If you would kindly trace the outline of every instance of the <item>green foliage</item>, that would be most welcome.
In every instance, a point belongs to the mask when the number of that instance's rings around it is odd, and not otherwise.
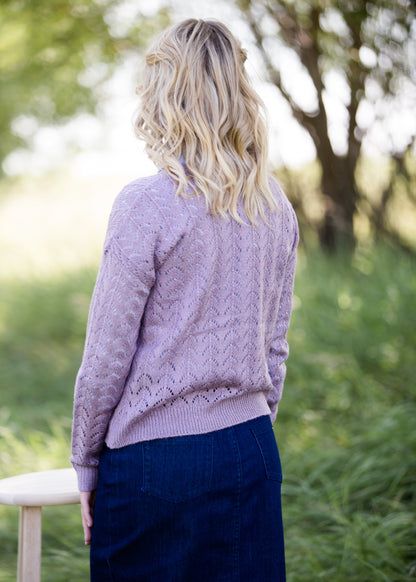
[[[0,166],[5,156],[18,146],[24,144],[24,138],[30,138],[30,133],[23,137],[13,130],[13,120],[20,116],[29,117],[34,132],[40,123],[57,123],[79,112],[93,111],[98,99],[96,87],[112,73],[121,56],[128,51],[139,51],[147,44],[157,29],[167,24],[167,13],[162,11],[152,18],[143,16],[138,9],[136,14],[117,27],[117,12],[124,3],[120,0],[10,0],[0,3],[0,76],[1,80],[0,103]]]
[[[288,365],[288,376],[276,426],[286,476],[283,489],[287,544],[288,578],[290,582],[319,579],[331,581],[401,581],[413,579],[416,566],[415,488],[416,466],[416,392],[414,383],[416,334],[413,323],[416,315],[413,297],[416,291],[416,262],[408,256],[380,247],[373,253],[357,252],[352,264],[341,255],[330,258],[318,254],[300,258],[296,287],[296,303],[290,334],[291,354]]]
[[[330,582],[413,581],[416,569],[416,521],[414,484],[416,477],[416,394],[414,381],[416,262],[409,256],[384,246],[370,251],[357,251],[352,261],[341,254],[331,257],[318,253],[300,254],[295,291],[295,306],[290,333],[291,353],[285,390],[275,427],[284,469],[283,498],[289,582],[321,579]],[[95,267],[42,281],[6,278],[1,282],[0,361],[3,381],[0,414],[0,477],[69,465],[70,430],[74,379],[81,356],[89,300],[95,276]],[[43,581],[81,582],[88,578],[88,551],[83,545],[78,506],[70,506],[43,510]],[[14,581],[17,543],[18,509],[0,507],[0,579],[5,582]]]
[[[92,289],[91,280],[94,276],[88,271],[45,283],[44,281],[16,282],[4,282],[0,291],[1,307],[0,342],[2,378],[2,385],[15,388],[9,391],[7,402],[3,400],[2,412],[7,415],[7,424],[19,433],[19,428],[30,426],[45,430],[50,426],[51,420],[68,416],[68,406],[72,397],[68,390],[74,379],[74,370],[80,361],[85,330],[85,321]]]

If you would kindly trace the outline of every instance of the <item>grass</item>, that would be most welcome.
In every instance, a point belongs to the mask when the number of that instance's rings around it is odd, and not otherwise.
[[[286,540],[288,581],[372,582],[416,580],[416,390],[415,386],[416,308],[416,259],[384,246],[373,249],[358,249],[352,261],[341,255],[328,257],[318,252],[300,253],[295,292],[295,306],[290,333],[291,352],[285,389],[275,427],[284,469],[283,499]],[[24,472],[69,466],[73,382],[81,357],[89,299],[95,278],[96,262],[82,258],[82,233],[58,228],[54,249],[41,244],[48,268],[33,264],[26,270],[1,267],[0,280],[0,356],[1,382],[0,422],[0,478]],[[47,582],[80,582],[88,579],[88,550],[84,547],[78,505],[43,509],[42,581]],[[18,508],[0,507],[0,581],[11,582],[16,574]],[[71,260],[62,267],[63,250],[77,238]],[[8,241],[0,240],[4,251]]]
[[[416,392],[414,379],[416,335],[415,327],[416,265],[414,260],[385,247],[367,253],[357,252],[352,264],[342,258],[311,254],[300,262],[296,284],[297,308],[294,312],[290,334],[291,352],[287,382],[276,426],[276,432],[281,449],[286,476],[283,489],[287,543],[288,582],[314,580],[371,582],[416,580],[416,522],[415,518],[416,442]]]

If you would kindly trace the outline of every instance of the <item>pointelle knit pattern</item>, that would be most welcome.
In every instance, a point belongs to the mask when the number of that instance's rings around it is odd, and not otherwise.
[[[257,227],[250,226],[240,200],[239,214],[247,224],[243,226],[233,219],[210,215],[203,195],[184,198],[175,195],[176,186],[163,170],[153,176],[138,179],[126,186],[116,198],[111,213],[100,266],[91,302],[83,358],[76,380],[71,461],[77,472],[80,491],[90,491],[96,487],[100,452],[105,442],[109,448],[118,448],[144,440],[208,432],[221,429],[268,413],[274,423],[282,393],[288,354],[287,333],[291,314],[298,234],[297,220],[292,207],[276,182],[271,179],[271,187],[279,205],[278,212],[267,211],[270,228],[259,217]]]

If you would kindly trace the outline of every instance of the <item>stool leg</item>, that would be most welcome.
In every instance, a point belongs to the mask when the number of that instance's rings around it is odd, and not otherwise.
[[[41,578],[41,507],[20,507],[20,514],[19,536],[18,557],[17,582],[40,582]]]

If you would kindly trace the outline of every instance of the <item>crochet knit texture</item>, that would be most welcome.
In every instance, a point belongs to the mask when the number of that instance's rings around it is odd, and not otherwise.
[[[288,354],[287,334],[292,306],[298,227],[293,209],[276,182],[270,181],[280,209],[266,212],[271,228],[261,220],[253,228],[246,218],[241,199],[237,208],[246,225],[229,218],[210,215],[202,195],[185,198],[176,196],[174,184],[164,171],[153,176],[139,179],[126,186],[116,198],[110,218],[102,257],[90,307],[83,359],[76,379],[71,461],[77,472],[80,491],[90,491],[96,487],[100,451],[105,443],[112,449],[146,440],[218,430],[268,413],[274,423],[282,392]]]

